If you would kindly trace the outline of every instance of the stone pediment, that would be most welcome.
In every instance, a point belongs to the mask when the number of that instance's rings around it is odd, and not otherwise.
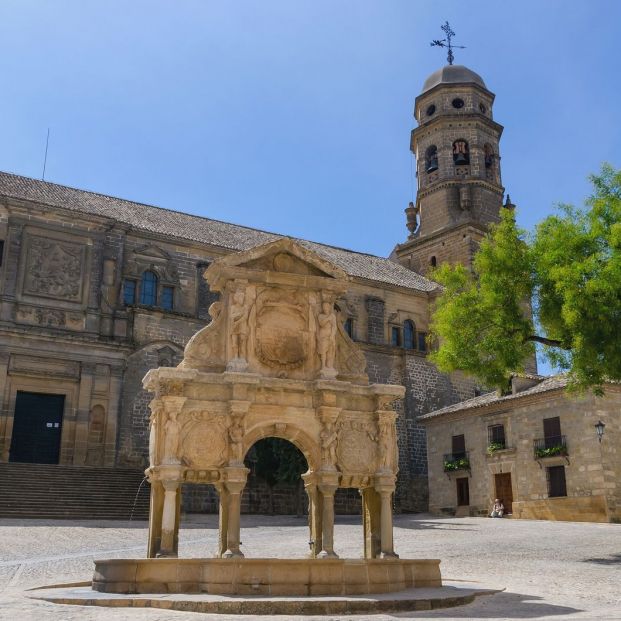
[[[142,258],[147,259],[151,261],[169,261],[171,257],[169,254],[162,249],[156,246],[151,244],[147,244],[139,247],[134,250],[133,253],[136,258]]]
[[[290,238],[282,238],[274,242],[256,247],[245,252],[229,255],[212,264],[206,274],[212,290],[220,290],[222,277],[226,278],[236,272],[240,274],[247,270],[254,272],[268,272],[274,274],[287,274],[299,276],[309,276],[339,280],[349,280],[348,276],[343,270],[304,247]]]
[[[187,345],[183,367],[212,372],[249,372],[263,376],[302,380],[339,379],[367,385],[368,379],[365,373],[366,359],[344,331],[343,320],[335,301],[347,290],[348,277],[342,270],[294,241],[286,238],[241,253],[220,258],[209,267],[205,274],[212,290],[221,291],[221,299],[209,308],[213,322],[195,335]]]

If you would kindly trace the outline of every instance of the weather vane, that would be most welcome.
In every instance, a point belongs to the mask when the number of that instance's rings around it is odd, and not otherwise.
[[[433,40],[430,45],[433,46],[445,47],[448,48],[448,52],[447,57],[449,65],[452,65],[454,59],[453,48],[465,49],[465,46],[453,45],[450,40],[455,36],[455,32],[451,30],[450,26],[447,20],[444,25],[440,27],[444,32],[446,36],[446,39],[438,40]]]

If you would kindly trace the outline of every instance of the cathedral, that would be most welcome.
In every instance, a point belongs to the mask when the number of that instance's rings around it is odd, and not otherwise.
[[[0,172],[0,463],[0,467],[27,463],[78,469],[143,470],[147,463],[150,395],[142,389],[142,379],[151,368],[179,365],[188,340],[211,320],[208,310],[217,297],[202,276],[214,259],[276,240],[283,236],[163,208]],[[458,374],[443,375],[427,359],[427,333],[437,285],[425,275],[432,268],[446,261],[470,266],[479,243],[502,209],[512,207],[501,183],[499,142],[503,128],[493,118],[494,95],[479,75],[464,66],[449,64],[430,75],[415,101],[410,147],[416,159],[417,197],[406,210],[407,237],[395,231],[396,246],[389,259],[303,240],[296,241],[346,273],[351,287],[335,304],[346,333],[363,349],[370,381],[405,386],[405,398],[397,403],[399,470],[395,506],[400,511],[422,511],[428,508],[426,431],[420,416],[478,395],[476,383]],[[184,500],[187,511],[204,508],[198,495]]]

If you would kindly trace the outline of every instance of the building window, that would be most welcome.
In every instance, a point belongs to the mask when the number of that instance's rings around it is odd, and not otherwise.
[[[353,317],[352,319],[351,317],[346,319],[344,323],[344,330],[353,341],[354,333],[354,326]]]
[[[430,259],[430,263],[431,267],[435,268],[437,265],[437,261],[436,256],[432,256]]]
[[[410,320],[406,320],[403,325],[404,345],[405,349],[415,349],[415,328],[414,323]]]
[[[136,300],[136,281],[127,279],[123,280],[123,301],[125,305],[131,305],[135,304]]]
[[[170,286],[163,286],[161,292],[160,304],[162,308],[168,310],[172,310],[174,306],[174,287]]]
[[[565,473],[565,467],[563,466],[546,467],[547,476],[548,492],[548,497],[562,497],[567,496]]]
[[[4,245],[4,241],[2,240],[0,240],[0,266],[2,266],[3,258]]]
[[[544,441],[545,449],[549,449],[559,445],[564,441],[561,432],[560,417],[552,417],[543,419],[544,437]]]
[[[421,352],[426,352],[427,350],[427,333],[423,332],[419,332],[417,336],[418,338],[418,350]]]
[[[141,295],[140,302],[144,305],[155,306],[157,302],[157,281],[158,283],[157,275],[151,271],[145,271],[142,276],[141,289]]]
[[[465,444],[465,436],[462,434],[452,436],[452,451],[453,459],[458,459],[466,457]]]
[[[484,146],[484,156],[485,168],[492,168],[494,161],[494,152],[492,146],[487,142]]]
[[[425,152],[425,169],[428,174],[437,170],[438,170],[438,157],[437,148],[435,145],[431,145]]]
[[[401,331],[399,327],[394,326],[392,327],[391,328],[391,345],[397,347],[401,346]]]
[[[502,449],[506,448],[504,424],[497,424],[488,426],[488,445],[490,446],[494,445],[495,450]]]
[[[455,165],[470,165],[469,153],[469,149],[468,142],[462,139],[458,139],[453,144],[453,158]]]

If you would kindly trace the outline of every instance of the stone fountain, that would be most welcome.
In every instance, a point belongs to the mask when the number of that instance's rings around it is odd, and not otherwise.
[[[412,587],[440,587],[439,560],[399,559],[393,547],[392,500],[398,466],[396,416],[391,404],[405,394],[402,385],[369,384],[364,355],[344,330],[336,302],[347,290],[349,278],[341,269],[291,239],[284,239],[215,261],[205,273],[212,291],[220,292],[220,300],[210,307],[211,323],[194,335],[185,349],[184,360],[177,368],[152,369],[143,380],[145,388],[155,394],[151,406],[148,477],[151,485],[148,552],[146,559],[120,559],[96,561],[93,590],[114,593],[197,593],[249,595],[342,595],[392,592]],[[303,478],[309,501],[310,555],[305,559],[244,558],[240,541],[240,506],[248,472],[243,459],[254,443],[269,436],[290,440],[304,454],[309,467]],[[219,495],[219,544],[215,559],[178,559],[178,540],[182,484],[213,484]],[[334,548],[334,498],[337,488],[358,488],[362,497],[363,527],[363,559],[339,559]]]

